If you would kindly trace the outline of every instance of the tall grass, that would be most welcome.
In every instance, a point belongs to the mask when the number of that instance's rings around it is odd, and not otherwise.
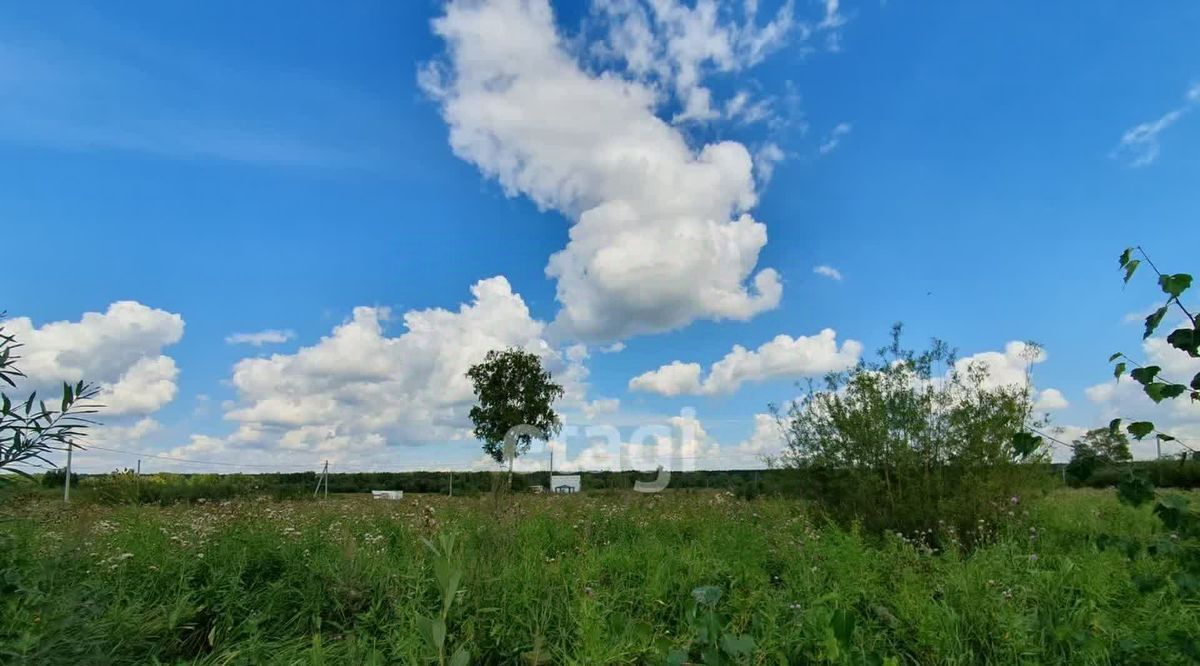
[[[424,636],[420,618],[445,617],[448,651],[464,646],[474,663],[663,663],[671,652],[698,654],[697,588],[714,587],[722,592],[712,608],[724,633],[753,641],[748,663],[1187,663],[1175,645],[1181,637],[1200,635],[1200,607],[1178,598],[1169,586],[1141,592],[1135,582],[1161,565],[1151,558],[1133,561],[1094,546],[1100,533],[1146,535],[1156,528],[1150,513],[1121,506],[1108,491],[1074,490],[1016,504],[1007,523],[980,526],[991,535],[968,555],[945,537],[946,550],[933,552],[924,533],[876,538],[816,521],[794,500],[739,500],[726,492],[560,497],[519,496],[496,512],[490,500],[428,496],[387,503],[346,497],[322,502],[243,500],[163,507],[57,503],[45,500],[0,505],[0,662],[40,664],[143,663],[259,664],[436,663],[438,656]],[[454,533],[462,568],[449,611],[433,564],[439,553],[421,542]]]

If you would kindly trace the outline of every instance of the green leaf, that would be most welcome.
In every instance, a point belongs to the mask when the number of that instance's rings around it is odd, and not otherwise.
[[[831,620],[831,625],[838,642],[844,650],[849,650],[856,622],[856,617],[852,612],[839,609],[833,613]]]
[[[1191,286],[1192,280],[1192,276],[1188,274],[1175,274],[1173,275],[1163,275],[1159,277],[1159,283],[1163,292],[1168,294],[1176,299]]]
[[[449,662],[450,666],[468,666],[470,658],[469,650],[468,652],[464,646],[460,646],[454,653]]]
[[[441,647],[435,641],[433,627],[434,619],[423,615],[418,614],[416,617],[416,623],[419,630],[426,641],[433,649],[437,650]]]
[[[1163,398],[1172,399],[1182,395],[1187,389],[1187,387],[1181,384],[1165,384],[1162,393]]]
[[[70,385],[64,382],[63,387],[63,394],[61,404],[61,411],[66,412],[72,401],[72,389]]]
[[[1110,434],[1117,434],[1120,428],[1122,420],[1118,418],[1110,421],[1108,428]]]
[[[1119,380],[1126,370],[1127,366],[1125,362],[1119,362],[1114,367],[1114,378]]]
[[[1128,264],[1131,259],[1132,253],[1135,248],[1129,247],[1124,250],[1121,254],[1119,258],[1119,262],[1120,268],[1124,268]]]
[[[1123,265],[1125,272],[1124,282],[1127,284],[1129,282],[1141,261],[1134,259],[1127,262]]]
[[[442,619],[438,618],[432,621],[431,628],[434,644],[440,651],[444,645],[446,636],[446,627],[445,623]]]
[[[1158,403],[1165,399],[1172,399],[1182,394],[1187,390],[1186,386],[1179,384],[1172,384],[1161,382],[1154,382],[1149,384],[1144,385],[1144,391],[1151,399]]]
[[[1166,305],[1159,308],[1145,319],[1145,329],[1143,339],[1150,337],[1161,322],[1168,309]]]
[[[1200,390],[1200,373],[1197,373],[1192,379],[1190,383],[1190,388],[1194,390]]]
[[[1127,427],[1127,431],[1137,439],[1140,440],[1155,430],[1153,422],[1143,421],[1139,421],[1130,424]]]
[[[1013,435],[1012,440],[1014,451],[1018,453],[1022,458],[1026,458],[1033,453],[1042,445],[1043,441],[1042,437],[1033,435],[1034,434],[1023,432],[1018,432]]]
[[[1123,352],[1116,352],[1109,357],[1109,362],[1111,362],[1115,361],[1123,356]]]
[[[1158,440],[1163,442],[1176,441],[1176,438],[1170,435],[1162,433],[1157,433],[1156,437]]]
[[[1117,485],[1118,497],[1121,502],[1133,506],[1139,506],[1153,499],[1154,495],[1153,485],[1143,477],[1130,474],[1122,479]]]
[[[1179,328],[1168,335],[1166,339],[1169,344],[1176,348],[1189,354],[1189,356],[1196,357],[1200,356],[1200,331],[1188,328]]]
[[[1145,386],[1154,381],[1156,376],[1161,370],[1160,366],[1153,365],[1134,369],[1129,373],[1131,378]]]
[[[729,655],[735,658],[748,657],[753,653],[755,646],[753,639],[747,635],[742,635],[724,634],[721,640],[722,649]]]

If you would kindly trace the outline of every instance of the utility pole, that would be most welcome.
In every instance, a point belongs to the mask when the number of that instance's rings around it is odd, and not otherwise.
[[[137,459],[137,469],[136,484],[135,488],[137,495],[138,501],[140,504],[140,491],[141,459]]]
[[[550,492],[553,492],[552,482],[553,472],[553,465],[554,457],[553,450],[551,447],[550,452],[550,456],[549,475],[548,479],[547,488]]]
[[[324,497],[327,498],[328,494],[328,483],[327,479],[328,471],[328,461],[326,460],[322,471],[315,488],[314,491],[313,497],[316,498],[322,487],[322,482],[324,482],[325,488],[325,492]]]
[[[1156,459],[1161,459],[1161,438],[1156,438]]]
[[[453,469],[449,473],[449,496],[453,498]]]
[[[66,468],[66,472],[64,484],[64,503],[68,503],[70,499],[70,488],[72,469],[72,455],[73,445],[69,442],[67,442],[68,450]]]

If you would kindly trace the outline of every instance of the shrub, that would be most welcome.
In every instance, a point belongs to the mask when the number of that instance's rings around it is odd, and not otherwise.
[[[990,379],[986,364],[957,362],[953,350],[936,339],[929,350],[918,354],[900,347],[901,326],[894,327],[891,345],[881,350],[875,362],[863,362],[847,372],[827,375],[823,391],[809,385],[807,393],[792,403],[786,414],[779,413],[787,446],[783,464],[807,471],[804,493],[817,501],[827,515],[841,522],[858,521],[866,530],[933,531],[950,527],[969,540],[979,524],[1009,514],[1012,499],[1046,483],[1049,477],[1038,463],[1042,456],[1021,447],[1021,439],[1032,420],[1032,392],[1028,374],[1023,383],[998,385]],[[1041,352],[1036,345],[1024,346],[1030,362]]]

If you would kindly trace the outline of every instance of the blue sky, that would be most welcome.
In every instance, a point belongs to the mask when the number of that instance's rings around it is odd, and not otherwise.
[[[0,202],[9,252],[8,324],[27,333],[34,382],[89,377],[106,384],[117,404],[95,444],[81,459],[94,470],[129,465],[139,454],[309,469],[328,457],[340,469],[477,466],[478,446],[466,436],[460,371],[492,345],[535,347],[569,384],[567,424],[619,426],[612,448],[567,439],[565,457],[584,466],[611,466],[639,424],[692,432],[685,455],[700,466],[747,466],[773,446],[758,414],[795,394],[794,382],[881,346],[893,321],[904,321],[912,344],[941,336],[967,356],[1002,351],[1012,341],[1037,340],[1047,356],[1033,368],[1036,390],[1057,389],[1053,421],[1071,432],[1148,407],[1122,387],[1111,387],[1105,359],[1116,348],[1161,360],[1126,315],[1144,312],[1158,297],[1147,279],[1122,289],[1115,258],[1126,245],[1141,244],[1164,268],[1193,272],[1200,233],[1200,6],[1190,3],[1060,5],[1003,3],[813,2],[710,3],[601,0],[592,4],[513,2],[166,4],[140,1],[93,7],[45,2],[10,8],[0,29]],[[1175,427],[1200,439],[1200,413],[1181,409],[1168,415]],[[726,380],[702,381],[738,345],[755,353],[729,360]],[[264,331],[282,342],[229,344],[227,337]],[[700,364],[701,377],[660,371],[675,362]],[[163,469],[204,469],[153,458]],[[840,280],[813,272],[817,266],[834,267]],[[817,337],[833,328],[832,349]],[[788,343],[758,350],[781,334]]]

